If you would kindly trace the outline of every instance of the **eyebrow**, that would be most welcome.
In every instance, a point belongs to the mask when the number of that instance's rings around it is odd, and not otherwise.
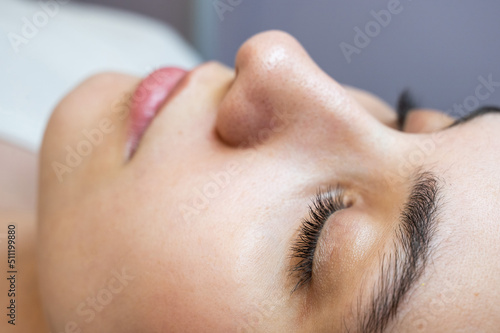
[[[374,286],[373,291],[368,303],[362,308],[363,301],[358,298],[358,317],[356,321],[359,332],[376,333],[383,332],[391,321],[395,318],[402,302],[422,275],[429,260],[434,252],[434,248],[430,246],[436,229],[440,207],[439,192],[440,184],[438,179],[431,171],[419,172],[415,175],[410,195],[400,215],[400,222],[395,231],[394,250],[391,254],[384,254],[381,259],[378,279]]]
[[[379,277],[373,289],[373,293],[365,309],[361,309],[362,300],[358,299],[358,310],[357,327],[360,332],[373,333],[382,333],[391,321],[396,317],[401,304],[423,274],[428,261],[433,255],[435,249],[430,246],[436,229],[440,207],[439,203],[440,193],[440,184],[438,179],[432,172],[417,172],[413,182],[411,193],[400,215],[400,222],[396,230],[394,252],[388,255],[383,255],[380,262]],[[405,89],[400,96],[397,103],[398,127],[402,130],[407,115],[412,109],[418,107],[409,91]],[[500,114],[500,107],[494,106],[483,106],[457,119],[444,129],[467,123],[474,119],[487,114],[496,113]]]

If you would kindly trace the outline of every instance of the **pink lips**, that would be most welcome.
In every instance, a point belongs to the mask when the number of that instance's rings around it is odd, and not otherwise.
[[[187,71],[177,68],[168,67],[159,69],[153,72],[140,83],[133,95],[131,104],[130,115],[131,124],[130,124],[127,148],[127,157],[130,158],[134,153],[144,133],[160,109],[162,105],[167,99],[178,84],[188,73]]]

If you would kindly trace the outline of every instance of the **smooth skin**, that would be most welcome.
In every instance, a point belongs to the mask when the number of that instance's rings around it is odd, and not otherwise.
[[[346,327],[354,331],[357,302],[369,295],[379,273],[381,255],[391,252],[399,215],[410,193],[410,178],[419,170],[430,170],[442,181],[442,207],[435,237],[436,252],[419,282],[402,304],[399,315],[389,325],[388,332],[491,332],[500,326],[499,204],[500,184],[500,116],[487,114],[468,123],[447,129],[454,120],[435,110],[417,109],[410,112],[403,130],[396,129],[396,113],[381,100],[361,90],[340,85],[319,69],[296,40],[283,32],[271,31],[252,37],[238,51],[234,71],[214,62],[206,63],[190,74],[185,88],[163,108],[145,134],[133,158],[124,160],[129,120],[121,103],[136,86],[141,78],[111,73],[98,75],[85,81],[60,103],[49,122],[41,151],[38,214],[38,267],[41,304],[52,332],[64,332],[69,327],[84,332],[337,332]],[[323,228],[316,253],[312,280],[306,287],[290,293],[297,281],[287,273],[293,264],[289,252],[316,191],[341,184],[351,205],[331,217]],[[81,131],[98,128],[105,117],[113,124],[78,166],[60,176],[54,169],[54,162],[65,163],[67,146],[77,147],[85,138]]]

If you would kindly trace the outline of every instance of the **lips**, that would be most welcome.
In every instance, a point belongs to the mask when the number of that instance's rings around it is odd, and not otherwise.
[[[130,112],[130,125],[126,153],[128,158],[132,157],[136,150],[143,135],[165,102],[172,94],[181,81],[189,72],[182,69],[171,67],[167,67],[156,70],[143,80],[136,89],[132,97]]]

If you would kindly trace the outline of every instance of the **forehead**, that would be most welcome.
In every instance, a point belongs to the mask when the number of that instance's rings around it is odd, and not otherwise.
[[[442,179],[441,217],[442,221],[439,226],[442,234],[446,232],[447,238],[460,240],[460,249],[467,249],[467,245],[476,246],[475,240],[483,242],[493,237],[493,241],[499,238],[499,233],[491,235],[483,234],[498,228],[500,219],[500,174],[497,170],[500,163],[500,115],[485,115],[468,123],[442,131],[441,140],[436,141],[436,151],[430,159],[429,165],[436,170],[437,175]]]
[[[412,332],[443,331],[453,331],[466,328],[488,327],[495,318],[494,312],[485,314],[484,304],[490,304],[497,312],[500,308],[498,291],[500,268],[497,258],[500,251],[500,174],[497,170],[500,159],[500,117],[496,115],[487,115],[460,126],[446,130],[436,144],[436,151],[429,159],[429,164],[442,181],[440,204],[441,208],[433,246],[435,250],[424,275],[410,297],[396,325]]]

